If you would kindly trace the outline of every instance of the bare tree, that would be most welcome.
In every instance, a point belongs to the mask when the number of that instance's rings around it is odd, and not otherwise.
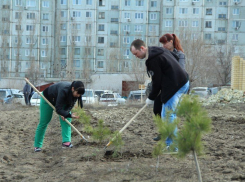
[[[120,52],[119,49],[120,48],[113,47],[111,48],[109,48],[108,51],[106,62],[106,72],[111,73],[116,72],[120,72],[121,65],[120,64],[118,52]]]

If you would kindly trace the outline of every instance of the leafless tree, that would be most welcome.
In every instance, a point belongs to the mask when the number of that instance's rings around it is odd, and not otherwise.
[[[112,47],[108,49],[108,53],[107,56],[108,54],[106,61],[106,72],[111,73],[120,72],[121,68],[120,70],[121,67],[119,58],[119,54],[118,53],[120,52],[119,49],[120,48]]]

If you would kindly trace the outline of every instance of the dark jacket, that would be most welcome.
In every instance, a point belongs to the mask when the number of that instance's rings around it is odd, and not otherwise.
[[[160,47],[148,47],[148,50],[149,56],[145,63],[147,68],[147,73],[151,75],[152,77],[152,90],[148,97],[149,99],[154,100],[156,100],[155,99],[161,90],[161,101],[162,103],[166,103],[179,89],[187,83],[188,79],[188,74],[181,67],[178,62],[168,49],[167,51],[167,49]]]
[[[52,105],[55,106],[56,112],[60,115],[65,117],[66,118],[70,118],[71,116],[70,112],[71,110],[74,106],[77,100],[77,99],[81,99],[80,106],[81,104],[81,108],[83,107],[82,100],[82,96],[79,98],[73,97],[71,83],[69,82],[60,82],[50,86],[43,91],[43,94]]]
[[[175,53],[178,57],[178,61],[181,67],[185,70],[185,63],[186,65],[185,60],[185,55],[182,51],[178,51],[178,50],[174,48],[173,53]]]

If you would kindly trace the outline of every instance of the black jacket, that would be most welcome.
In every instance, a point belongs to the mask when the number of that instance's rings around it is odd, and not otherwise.
[[[81,108],[83,107],[82,100],[82,96],[79,98],[73,97],[73,96],[71,88],[71,83],[69,82],[59,82],[50,86],[43,91],[43,94],[52,105],[55,106],[56,112],[60,115],[65,117],[66,118],[71,117],[70,111],[74,106],[77,100],[77,99],[81,99],[80,106],[81,104]]]
[[[148,47],[148,50],[149,56],[145,63],[147,68],[147,73],[151,75],[152,77],[152,90],[148,97],[149,99],[154,100],[156,100],[155,99],[161,90],[161,101],[162,103],[166,103],[179,89],[187,83],[188,79],[188,74],[182,69],[177,61],[170,51],[164,48],[160,47],[154,47],[156,46],[152,47]]]

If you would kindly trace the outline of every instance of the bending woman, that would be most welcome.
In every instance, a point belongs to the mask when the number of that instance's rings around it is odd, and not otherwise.
[[[72,148],[73,146],[71,143],[71,126],[66,123],[65,118],[70,122],[72,121],[72,118],[80,118],[74,113],[70,113],[77,100],[79,105],[82,109],[83,105],[82,100],[82,96],[85,91],[84,84],[80,81],[73,81],[72,83],[68,82],[60,82],[52,85],[45,89],[43,92],[44,97],[55,107],[56,111],[60,116],[59,117],[61,126],[62,142],[62,148]],[[38,126],[36,130],[34,145],[34,152],[40,152],[42,147],[45,133],[48,125],[51,120],[53,112],[53,108],[41,97],[40,104],[40,120]]]

